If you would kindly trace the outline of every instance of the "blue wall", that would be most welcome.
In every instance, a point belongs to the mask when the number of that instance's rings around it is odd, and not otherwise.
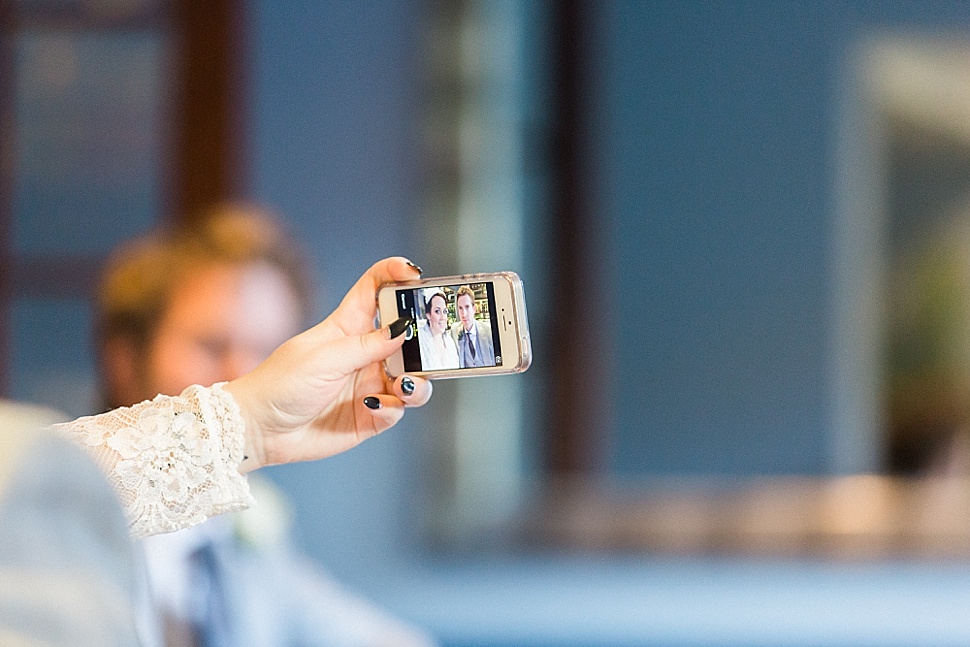
[[[616,347],[615,430],[611,468],[621,475],[686,473],[715,474],[826,473],[832,469],[832,372],[831,341],[832,257],[837,177],[837,120],[845,102],[840,86],[848,80],[848,55],[862,38],[885,31],[965,30],[970,24],[970,5],[952,2],[599,2],[600,85],[595,104],[599,212],[610,232]]]

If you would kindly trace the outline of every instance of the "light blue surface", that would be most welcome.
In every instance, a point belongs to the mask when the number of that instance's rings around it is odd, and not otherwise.
[[[862,563],[794,561],[754,561],[719,559],[560,559],[546,558],[441,566],[422,572],[397,576],[382,592],[374,592],[390,607],[430,629],[449,646],[482,645],[604,646],[656,645],[908,647],[970,644],[970,563]]]

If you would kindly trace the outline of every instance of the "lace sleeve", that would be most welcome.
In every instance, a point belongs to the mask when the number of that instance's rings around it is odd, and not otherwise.
[[[58,431],[88,449],[118,491],[134,538],[167,532],[195,525],[214,515],[244,509],[253,503],[246,478],[237,469],[243,458],[243,422],[233,397],[218,384],[208,388],[193,385],[177,397],[158,396],[153,400],[54,426]]]

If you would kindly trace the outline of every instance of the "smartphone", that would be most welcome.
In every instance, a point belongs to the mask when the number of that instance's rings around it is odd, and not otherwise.
[[[405,341],[401,349],[385,361],[386,372],[393,378],[405,372],[431,378],[452,378],[524,372],[531,363],[531,346],[522,281],[515,272],[498,272],[431,278],[384,284],[378,291],[378,323],[384,325],[404,316],[412,318],[412,325],[404,332]]]

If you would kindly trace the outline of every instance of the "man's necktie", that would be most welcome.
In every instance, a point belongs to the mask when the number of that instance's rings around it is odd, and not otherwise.
[[[215,546],[211,542],[207,542],[192,554],[193,569],[194,625],[198,647],[232,647],[235,642],[232,637],[233,632],[225,587],[224,575]]]

